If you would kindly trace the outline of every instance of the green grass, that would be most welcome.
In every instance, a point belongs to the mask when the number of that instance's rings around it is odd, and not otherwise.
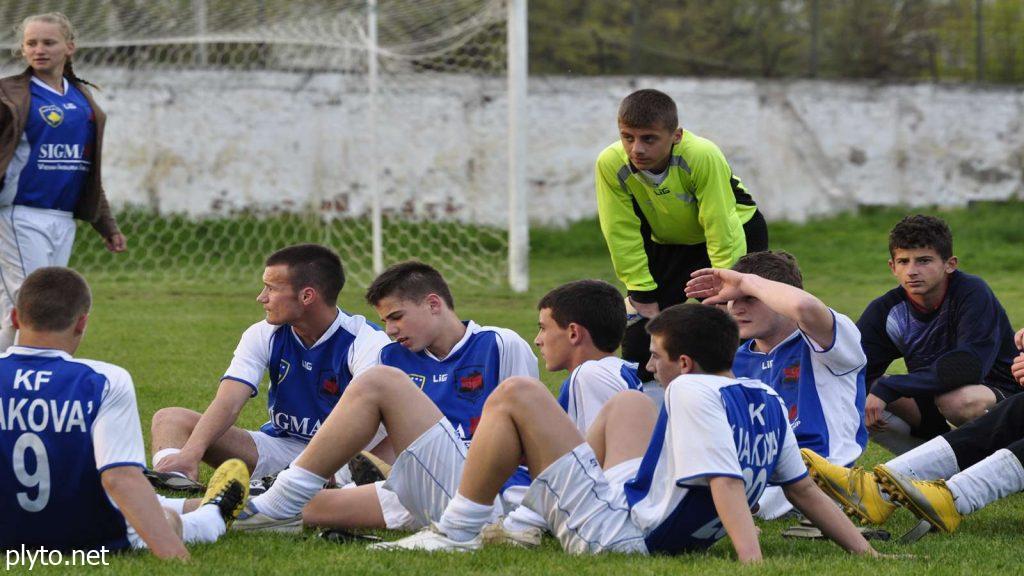
[[[738,567],[727,539],[706,553],[667,559],[617,556],[571,557],[562,554],[552,539],[539,552],[494,548],[469,556],[431,556],[420,554],[371,554],[359,546],[322,543],[310,533],[303,537],[230,534],[215,545],[194,546],[187,573],[208,574],[250,573],[299,574],[347,573],[358,574],[547,574],[698,573],[710,575],[764,574],[1019,573],[1024,500],[1015,496],[971,516],[954,537],[931,535],[910,548],[886,542],[877,545],[884,552],[916,554],[916,559],[877,561],[851,558],[830,543],[784,541],[780,535],[787,522],[761,523],[763,548],[767,561],[760,567]],[[96,301],[92,321],[80,355],[107,360],[125,366],[134,376],[144,428],[159,407],[175,405],[202,410],[212,397],[243,329],[261,318],[261,308],[255,303],[260,269],[254,267],[247,282],[166,284],[92,276]],[[903,213],[895,210],[868,210],[861,213],[798,225],[772,224],[772,246],[789,250],[800,259],[808,288],[832,306],[856,318],[870,300],[895,285],[886,267],[886,232]],[[529,340],[536,330],[536,300],[548,289],[561,282],[587,277],[615,279],[595,222],[589,220],[562,231],[534,231],[531,266],[532,288],[524,295],[455,285],[457,309],[464,318],[513,328]],[[986,277],[1007,310],[1015,327],[1024,325],[1024,204],[985,204],[941,213],[956,233],[956,249],[964,270]],[[181,566],[162,563],[142,553],[115,558],[105,572],[121,574],[181,574]],[[246,407],[239,423],[247,427],[259,426],[265,419],[265,395]],[[359,287],[348,288],[341,302],[348,311],[374,316],[361,301]],[[910,514],[900,511],[889,527],[895,536],[912,527]],[[870,465],[887,459],[884,451],[872,445],[863,462]],[[544,381],[553,388],[565,374],[544,374]]]

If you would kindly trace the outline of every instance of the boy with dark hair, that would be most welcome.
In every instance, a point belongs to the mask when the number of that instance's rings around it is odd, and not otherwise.
[[[704,550],[728,533],[741,563],[761,560],[757,531],[749,511],[768,482],[785,483],[787,495],[822,531],[849,551],[868,554],[875,552],[837,508],[808,480],[779,398],[759,382],[733,378],[729,370],[738,341],[736,325],[725,312],[711,306],[681,305],[668,308],[647,324],[653,337],[648,367],[667,388],[665,403],[659,415],[648,398],[635,391],[622,392],[606,405],[588,432],[586,441],[539,381],[519,377],[504,382],[488,401],[456,494],[435,526],[396,542],[377,544],[374,548],[443,551],[477,550],[482,544],[481,531],[491,513],[491,504],[503,478],[524,458],[534,478],[523,504],[543,516],[567,553],[615,552],[671,554]]]
[[[865,423],[877,441],[898,454],[916,444],[950,430],[947,422],[960,427],[1022,389],[1012,378],[1010,366],[1015,354],[1013,334],[1007,315],[989,286],[981,278],[958,271],[958,258],[953,254],[952,235],[946,223],[937,217],[918,215],[905,217],[889,232],[890,269],[901,285],[870,303],[858,322],[867,359],[868,394],[865,405]],[[903,358],[908,369],[906,375],[884,375],[885,370],[896,358]]]
[[[472,440],[486,398],[502,380],[516,375],[537,376],[537,361],[528,344],[512,331],[459,320],[450,291],[440,274],[428,265],[414,261],[397,264],[384,271],[367,289],[366,299],[376,310],[393,342],[380,349],[379,365],[355,377],[307,447],[276,480],[268,492],[252,498],[234,526],[242,530],[298,529],[302,523],[337,527],[418,528],[436,519],[453,492],[467,447]],[[326,480],[356,456],[378,431],[384,429],[397,456],[387,481],[342,490],[321,490]],[[507,476],[508,486],[528,482],[525,473]]]
[[[597,159],[595,180],[600,223],[617,276],[626,287],[631,305],[642,318],[652,318],[662,309],[686,300],[682,289],[693,271],[706,267],[729,268],[742,254],[768,249],[767,226],[756,205],[715,144],[679,127],[675,101],[658,90],[642,89],[624,98],[618,112],[619,141],[606,148]],[[649,339],[641,321],[629,327],[623,343],[623,358],[645,364]],[[651,375],[641,368],[641,379],[648,380]]]
[[[195,489],[200,460],[216,466],[228,458],[240,458],[257,478],[273,475],[288,466],[305,448],[353,378],[377,364],[380,351],[390,339],[362,316],[348,314],[337,307],[338,295],[344,284],[344,271],[339,257],[331,249],[313,243],[282,248],[268,257],[263,275],[264,286],[257,299],[266,312],[266,319],[250,326],[243,335],[213,400],[203,414],[184,408],[161,408],[152,420],[152,471],[149,476],[156,486],[174,489]],[[268,398],[269,421],[256,431],[245,431],[233,425],[246,402],[257,395],[263,374],[270,372]],[[192,506],[181,499],[175,500],[182,510]],[[374,447],[384,435],[374,439]],[[347,481],[345,473],[338,480]]]
[[[20,342],[0,357],[0,507],[5,517],[0,526],[0,549],[35,547],[64,550],[149,548],[156,557],[186,559],[190,556],[182,544],[216,541],[240,510],[248,490],[249,475],[240,460],[226,461],[215,473],[205,498],[195,512],[182,515],[161,507],[165,500],[155,494],[143,474],[145,456],[132,377],[122,368],[103,362],[73,358],[85,334],[91,302],[89,286],[79,274],[67,268],[43,267],[29,275],[21,287],[11,319],[20,333]]]
[[[760,380],[774,389],[783,399],[799,446],[813,449],[840,465],[851,465],[862,453],[868,441],[863,419],[865,357],[860,344],[860,333],[851,319],[833,310],[802,288],[802,276],[795,258],[784,250],[749,254],[740,258],[731,270],[707,269],[697,271],[686,287],[687,297],[703,298],[705,304],[727,303],[730,312],[739,325],[740,336],[744,341],[737,352],[732,368],[737,376]],[[769,519],[776,518],[792,509],[781,490],[768,489],[760,504],[759,516]]]

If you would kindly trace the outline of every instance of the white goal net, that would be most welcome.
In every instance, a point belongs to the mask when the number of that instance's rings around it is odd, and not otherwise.
[[[508,8],[505,0],[92,0],[47,1],[19,0],[0,3],[0,22],[11,23],[0,38],[4,46],[17,47],[14,26],[29,14],[57,10],[67,14],[78,30],[75,73],[101,87],[93,92],[108,115],[103,168],[106,191],[130,244],[127,255],[106,254],[97,235],[81,225],[71,264],[88,273],[162,281],[259,276],[263,258],[278,247],[297,242],[322,242],[340,251],[352,282],[365,285],[380,266],[415,257],[435,265],[452,281],[483,285],[503,283],[508,270],[509,172]],[[24,63],[9,51],[0,63],[4,75],[19,72]]]

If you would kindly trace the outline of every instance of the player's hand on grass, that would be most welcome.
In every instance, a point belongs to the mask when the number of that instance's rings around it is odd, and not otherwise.
[[[121,232],[117,232],[104,239],[107,250],[114,253],[120,253],[126,251],[127,247],[127,239]]]
[[[869,393],[867,396],[865,404],[865,424],[868,429],[874,432],[880,432],[885,430],[886,426],[883,416],[883,413],[886,407],[887,403],[877,396]]]
[[[693,298],[702,299],[704,304],[715,305],[737,299],[745,295],[740,286],[745,275],[734,271],[726,269],[705,268],[691,273],[691,279],[686,283],[685,291],[687,298]]]
[[[633,307],[640,316],[649,319],[654,318],[661,311],[657,302],[649,303],[643,303],[637,302],[630,296],[630,301]]]
[[[188,478],[194,481],[198,481],[198,477],[199,459],[191,456],[183,452],[166,456],[160,460],[158,465],[154,469],[158,472],[177,472],[185,474]]]

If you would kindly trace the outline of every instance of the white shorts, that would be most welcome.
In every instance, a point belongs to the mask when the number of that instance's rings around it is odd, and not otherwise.
[[[632,521],[623,486],[628,481],[634,478],[640,466],[641,458],[625,461],[606,471],[602,470],[591,447],[585,442],[557,460],[536,477],[522,504],[544,517],[553,534],[559,541],[566,552],[572,554],[596,554],[604,552],[634,553],[647,554],[643,532]]]
[[[385,481],[376,481],[375,486],[377,495],[381,508],[387,529],[392,530],[412,530],[415,525],[414,519],[407,509],[402,504],[398,497],[395,493],[384,486]]]
[[[279,437],[271,436],[259,430],[254,431],[247,431],[254,441],[258,455],[257,465],[250,475],[252,479],[257,480],[273,475],[288,467],[306,448],[309,442],[289,436]],[[338,486],[344,486],[351,482],[351,476],[347,464],[335,474],[334,479]]]
[[[60,211],[17,205],[0,208],[0,286],[0,328],[11,328],[10,312],[15,306],[17,294],[26,277],[38,268],[49,266],[67,266],[75,238],[76,226],[71,213]]]
[[[410,516],[409,529],[421,528],[439,520],[449,502],[454,496],[460,481],[467,452],[465,445],[446,418],[442,418],[439,422],[420,435],[414,442],[398,455],[388,478],[382,487],[394,493]]]

